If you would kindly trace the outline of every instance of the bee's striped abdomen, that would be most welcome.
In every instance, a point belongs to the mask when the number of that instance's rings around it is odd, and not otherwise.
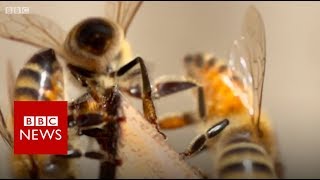
[[[219,178],[276,178],[275,172],[271,157],[267,153],[263,147],[251,141],[247,138],[243,137],[242,138],[232,139],[231,141],[227,142],[225,146],[222,150],[218,157],[218,165],[217,172]]]
[[[36,54],[30,58],[20,71],[16,80],[14,90],[14,101],[51,101],[64,100],[63,83],[63,73],[60,65],[56,58],[55,52],[51,49],[48,49]],[[71,160],[59,156],[40,154],[36,154],[32,155],[13,155],[13,170],[18,178],[47,178],[51,179],[56,178],[60,179],[65,178],[74,178],[75,174]]]
[[[24,66],[21,70],[16,80],[15,91],[15,95],[14,93],[15,100],[35,101],[48,100],[50,101],[55,100],[63,100],[64,96],[63,89],[63,80],[62,69],[58,62],[56,58],[55,52],[51,49],[49,49],[34,55]]]

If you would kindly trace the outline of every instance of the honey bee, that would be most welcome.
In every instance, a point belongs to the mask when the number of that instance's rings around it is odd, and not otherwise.
[[[190,157],[206,149],[212,150],[214,161],[214,169],[213,173],[216,178],[275,178],[282,177],[283,171],[279,153],[277,149],[277,143],[269,121],[265,114],[261,116],[261,107],[263,86],[265,70],[266,56],[265,28],[261,15],[255,7],[251,6],[247,9],[243,24],[241,38],[235,41],[231,49],[230,56],[228,62],[223,61],[208,53],[202,53],[187,55],[184,59],[184,63],[188,78],[193,78],[201,87],[197,97],[199,104],[199,112],[197,116],[193,115],[189,112],[167,116],[158,123],[162,129],[173,129],[197,122],[201,122],[201,134],[196,137],[185,152],[181,153],[184,158]]]
[[[45,100],[50,101],[58,101],[64,100],[64,83],[62,69],[57,60],[53,50],[49,49],[33,56],[24,66],[20,71],[13,87],[14,89],[9,92],[14,94],[12,95],[13,101],[41,101]],[[37,178],[41,177],[54,178],[54,177],[61,178],[74,178],[74,173],[72,167],[72,161],[58,156],[44,155],[14,155],[13,157],[12,164],[14,172],[18,177],[22,177]],[[6,129],[6,124],[0,110],[2,122],[1,132],[9,147],[13,147],[13,139],[10,132]],[[7,69],[11,69],[9,65]]]
[[[34,100],[38,101],[47,100],[59,100],[66,99],[64,92],[64,81],[62,68],[56,58],[56,53],[63,58],[68,69],[76,80],[86,89],[84,94],[69,103],[69,114],[68,118],[69,124],[69,141],[68,154],[64,156],[59,155],[13,155],[14,170],[18,177],[41,178],[73,178],[77,177],[70,164],[72,159],[84,156],[88,158],[100,160],[100,178],[114,178],[116,173],[116,167],[121,164],[118,158],[117,145],[120,133],[119,122],[125,119],[120,106],[120,89],[126,90],[125,84],[121,86],[120,80],[129,80],[128,75],[138,63],[140,67],[139,73],[142,77],[142,90],[141,94],[144,114],[145,118],[160,132],[156,123],[157,117],[151,94],[152,92],[146,67],[142,58],[138,57],[132,60],[130,47],[129,43],[125,40],[125,36],[131,22],[141,6],[143,2],[108,2],[106,8],[109,14],[108,18],[92,17],[84,20],[75,25],[67,35],[59,26],[49,19],[35,14],[11,15],[0,12],[0,37],[21,42],[45,49],[32,57],[19,73],[15,85],[9,91],[14,92],[11,103],[15,100]],[[73,135],[79,136],[84,135],[93,139],[98,143],[100,150],[93,150],[82,153],[76,142],[77,138]],[[0,131],[6,142],[12,147],[13,143],[11,134],[7,128],[3,117],[1,121],[2,125]]]

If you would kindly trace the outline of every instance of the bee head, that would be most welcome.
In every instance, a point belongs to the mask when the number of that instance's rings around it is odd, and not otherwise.
[[[105,19],[101,18],[89,18],[82,21],[75,26],[70,32],[66,40],[65,45],[67,50],[73,55],[79,57],[79,60],[73,60],[78,62],[72,62],[71,64],[89,68],[92,69],[104,69],[108,62],[114,58],[118,54],[120,50],[120,45],[123,39],[123,32],[121,28],[117,24]]]
[[[201,71],[214,66],[216,62],[216,60],[212,55],[201,53],[198,53],[194,54],[189,54],[184,57],[184,65],[188,75],[189,76],[193,78],[197,78],[197,77],[200,72]]]
[[[111,24],[107,22],[102,19],[96,18],[92,18],[94,19],[90,19],[86,20],[80,24],[76,32],[75,33],[75,37],[76,43],[80,49],[84,50],[91,54],[99,56],[104,54],[112,44],[114,40],[115,36],[115,32],[114,28]]]

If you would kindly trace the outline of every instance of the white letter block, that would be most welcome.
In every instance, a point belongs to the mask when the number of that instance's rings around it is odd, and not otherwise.
[[[36,124],[35,122],[36,126],[46,126],[46,119],[47,121],[46,116],[36,116]]]
[[[47,123],[48,121],[47,126],[58,126],[58,116],[48,116],[47,119]]]
[[[34,122],[34,116],[24,116],[24,126],[34,126],[35,125]]]

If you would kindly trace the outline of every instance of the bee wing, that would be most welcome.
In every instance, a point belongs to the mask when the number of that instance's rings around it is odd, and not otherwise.
[[[251,111],[254,117],[254,120],[259,124],[260,115],[261,107],[263,86],[265,70],[266,56],[266,50],[265,29],[263,21],[260,14],[254,6],[250,6],[247,10],[244,21],[242,27],[242,36],[240,40],[234,42],[232,50],[230,54],[229,64],[233,70],[237,71],[242,79],[244,86],[251,90],[253,94],[253,100],[250,99],[251,94],[247,94],[248,101],[252,108]]]
[[[8,90],[8,94],[10,103],[10,107],[13,115],[13,109],[14,95],[14,91],[15,79],[15,75],[11,61],[8,61],[7,64],[7,76]]]
[[[0,109],[0,134],[1,136],[10,148],[13,149],[13,141],[11,136],[7,128],[7,126],[5,120],[1,111]]]
[[[13,95],[14,91],[15,77],[12,65],[10,61],[8,61],[7,64],[7,79],[8,87],[9,103],[10,107],[9,110],[11,110],[10,113],[13,114],[13,105],[14,99]],[[13,141],[9,131],[8,132],[8,127],[4,118],[1,109],[0,112],[0,134],[4,140],[11,149],[13,149]]]
[[[62,46],[65,36],[65,32],[56,24],[51,20],[42,16],[33,14],[13,15],[15,14],[5,14],[2,10],[0,13],[0,37],[29,44],[37,47],[44,48],[53,48],[56,52],[62,53]]]
[[[107,2],[106,9],[107,17],[116,22],[123,28],[125,35],[134,17],[138,11],[141,6],[143,2],[141,1],[116,1],[111,2]]]
[[[13,95],[14,91],[15,77],[12,65],[10,61],[8,61],[7,64],[7,74],[8,92],[10,108],[9,109],[11,110],[10,113],[13,114],[13,105],[14,99]],[[13,148],[13,141],[9,131],[8,132],[8,127],[4,118],[1,109],[0,112],[0,134],[4,140],[11,149]]]

